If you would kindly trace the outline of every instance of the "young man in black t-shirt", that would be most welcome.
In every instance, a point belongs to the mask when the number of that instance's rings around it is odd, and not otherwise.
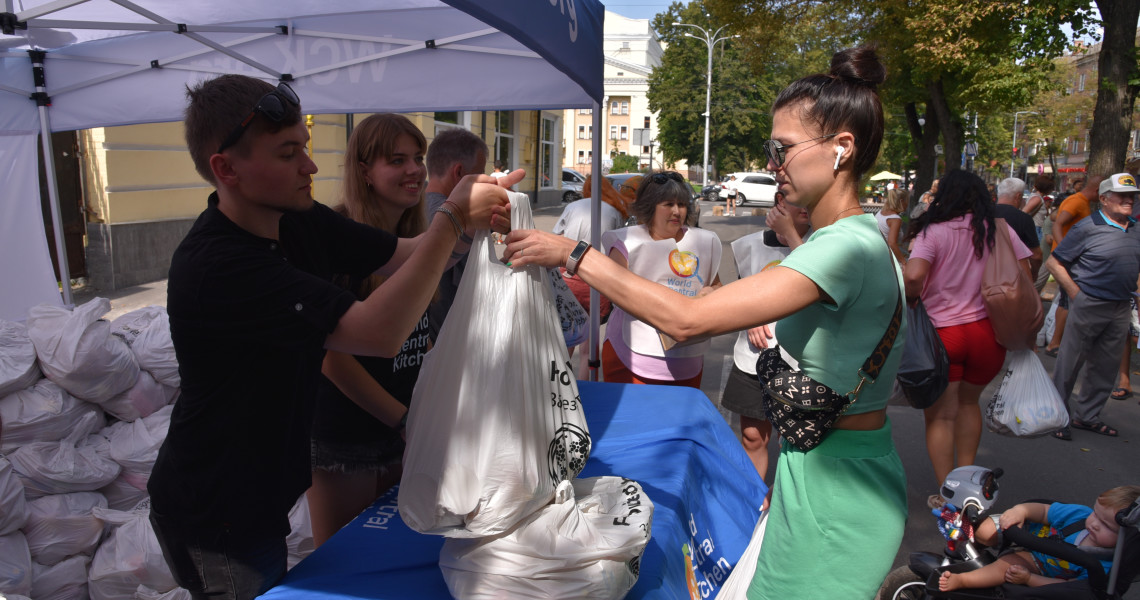
[[[421,237],[404,240],[343,218],[312,199],[312,176],[318,169],[305,151],[309,136],[293,89],[238,75],[225,75],[189,89],[185,136],[198,173],[218,189],[173,256],[168,281],[168,312],[183,388],[147,487],[152,497],[151,522],[176,581],[196,598],[250,599],[269,589],[285,574],[289,511],[310,483],[309,430],[317,378],[325,348],[356,354],[394,356],[421,317],[452,252],[467,248],[457,241],[466,230],[509,225],[506,192],[489,177],[464,179]],[[389,277],[384,287],[363,301],[329,281],[335,275],[363,276],[375,272]],[[518,182],[521,171],[502,178],[505,186]]]

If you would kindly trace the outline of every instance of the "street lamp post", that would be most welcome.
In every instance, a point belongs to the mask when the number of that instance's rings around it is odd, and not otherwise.
[[[711,107],[711,82],[713,49],[718,42],[739,37],[739,35],[734,35],[722,37],[718,37],[721,32],[727,25],[719,28],[711,33],[703,27],[676,21],[675,25],[694,28],[700,31],[704,37],[697,36],[686,32],[685,36],[700,40],[705,42],[708,50],[707,57],[706,100],[706,109],[704,113],[705,121],[703,152],[703,176],[702,186],[708,186],[708,175],[709,163],[708,159],[709,149]]]
[[[1028,114],[1039,115],[1039,113],[1032,111],[1017,111],[1015,114],[1015,119],[1014,123],[1012,144],[1011,148],[1016,150],[1017,119],[1020,114]],[[1014,165],[1016,158],[1016,154],[1011,154],[1011,163],[1009,176],[1011,179],[1014,175]]]

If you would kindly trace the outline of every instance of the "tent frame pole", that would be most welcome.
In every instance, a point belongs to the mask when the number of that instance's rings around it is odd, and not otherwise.
[[[592,113],[592,128],[595,133],[591,141],[592,151],[591,166],[592,172],[590,193],[592,198],[591,217],[591,244],[596,251],[600,253],[601,206],[602,198],[601,187],[602,177],[601,164],[602,140],[598,132],[602,132],[602,108],[600,102],[594,101]],[[600,309],[600,293],[591,286],[590,293],[590,319],[588,377],[590,381],[599,381],[599,368],[601,364],[599,359]]]
[[[47,94],[44,67],[45,52],[41,50],[30,50],[30,55],[36,92],[31,96],[38,106],[45,173],[45,179],[48,187],[48,191],[61,292],[64,306],[73,306],[70,280],[70,270],[68,262],[59,201],[59,194],[57,182],[49,114],[50,99]]]

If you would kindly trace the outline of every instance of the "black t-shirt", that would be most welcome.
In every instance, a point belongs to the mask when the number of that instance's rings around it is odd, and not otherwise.
[[[328,442],[347,443],[366,443],[379,445],[392,458],[397,458],[402,454],[404,446],[402,437],[397,431],[381,422],[342,393],[332,381],[322,375],[319,382],[312,431],[312,439]],[[430,347],[429,316],[426,312],[394,358],[358,356],[354,357],[385,390],[405,406],[409,406],[422,362]],[[351,280],[345,287],[349,290],[357,291],[361,289],[362,280]]]
[[[1004,218],[1010,226],[1027,248],[1031,251],[1040,246],[1040,241],[1038,238],[1035,225],[1032,217],[1011,205],[1003,204],[995,204],[995,218]]]
[[[289,532],[288,512],[310,484],[309,445],[312,410],[326,338],[356,298],[330,281],[337,274],[364,276],[386,263],[396,250],[396,237],[352,221],[319,204],[306,211],[281,216],[278,241],[257,237],[234,224],[218,209],[216,193],[173,255],[168,282],[168,313],[183,391],[174,408],[167,437],[160,450],[148,484],[154,513],[188,526],[226,526],[258,534],[285,535]]]

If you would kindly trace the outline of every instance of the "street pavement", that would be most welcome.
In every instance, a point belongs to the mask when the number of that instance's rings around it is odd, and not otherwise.
[[[1140,393],[1124,401],[1109,399],[1101,417],[1120,432],[1119,437],[1112,438],[1074,429],[1071,443],[1047,437],[1028,439],[1005,437],[984,430],[977,458],[977,464],[1006,471],[1000,482],[999,510],[1028,499],[1047,499],[1091,505],[1101,491],[1121,484],[1140,484],[1137,462],[1140,457]],[[894,565],[905,565],[910,552],[918,550],[939,551],[945,542],[935,528],[935,520],[926,506],[926,498],[939,490],[925,450],[923,418],[921,412],[901,403],[888,406],[894,439],[906,471],[909,516],[904,537]],[[738,278],[729,244],[739,237],[764,229],[764,218],[749,208],[737,211],[737,217],[714,216],[711,203],[702,202],[701,226],[717,233],[725,247],[719,275],[725,284]],[[715,337],[706,358],[701,389],[717,407],[739,435],[739,418],[720,408],[721,392],[732,364],[732,350],[736,334]],[[85,288],[75,290],[74,301],[79,305],[97,294],[111,299],[112,309],[108,319],[151,304],[166,305],[166,281],[160,281],[111,292]],[[549,231],[561,213],[562,205],[534,208],[535,227]],[[1134,389],[1140,390],[1140,353],[1133,353],[1131,372]],[[1000,374],[982,394],[982,411],[1001,381]],[[1045,367],[1051,375],[1054,359],[1038,352]],[[1135,585],[1125,598],[1140,600],[1140,585]],[[876,508],[868,505],[869,515]],[[774,441],[770,451],[776,453]]]

